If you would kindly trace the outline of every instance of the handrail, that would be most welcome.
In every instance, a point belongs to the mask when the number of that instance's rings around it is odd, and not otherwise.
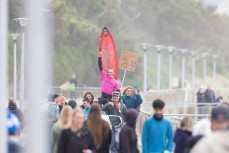
[[[174,101],[170,102],[166,101],[168,102],[165,102],[165,105],[175,105],[173,104],[178,105],[189,105],[190,106],[191,105],[204,106],[202,105],[207,106],[212,106],[219,105],[219,103],[206,103],[208,102],[202,103],[193,102],[185,104],[183,103],[185,102],[172,102]],[[146,104],[150,104],[151,106],[152,102],[143,102],[142,105]]]
[[[210,115],[206,114],[163,114],[163,116],[179,116],[177,117],[185,116],[198,117],[210,117]],[[142,113],[146,115],[151,116],[152,114],[148,112],[144,111],[140,109],[140,113]]]

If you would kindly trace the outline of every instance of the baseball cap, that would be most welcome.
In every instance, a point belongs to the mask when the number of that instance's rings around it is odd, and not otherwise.
[[[216,121],[219,122],[223,122],[229,119],[229,112],[227,108],[228,107],[222,106],[224,105],[220,105],[212,109],[211,114],[211,119]]]
[[[120,92],[116,90],[112,92],[112,96],[120,96]]]

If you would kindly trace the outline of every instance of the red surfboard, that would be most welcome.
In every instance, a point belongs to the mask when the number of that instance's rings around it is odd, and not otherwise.
[[[117,55],[116,48],[113,38],[109,30],[105,27],[104,27],[101,34],[100,39],[100,43],[99,48],[100,46],[100,52],[102,52],[102,62],[103,68],[107,73],[107,71],[109,68],[113,68],[114,70],[114,77],[117,81],[118,75],[118,59]]]

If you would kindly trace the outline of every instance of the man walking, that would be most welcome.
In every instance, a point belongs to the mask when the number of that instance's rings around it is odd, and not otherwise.
[[[163,116],[163,109],[165,105],[165,104],[162,100],[158,99],[156,100],[154,100],[152,104],[153,105],[154,113],[153,117],[150,117],[144,122],[142,134],[142,139],[143,153],[157,153],[172,152],[173,150],[173,132],[171,122],[166,119]]]

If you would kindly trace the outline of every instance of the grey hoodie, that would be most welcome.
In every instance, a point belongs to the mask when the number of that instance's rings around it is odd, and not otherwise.
[[[194,147],[191,151],[191,153],[228,153],[229,151],[229,145],[228,141],[229,135],[229,130],[224,130],[226,131],[219,131],[215,132],[212,134],[208,136],[206,136],[199,141]]]

